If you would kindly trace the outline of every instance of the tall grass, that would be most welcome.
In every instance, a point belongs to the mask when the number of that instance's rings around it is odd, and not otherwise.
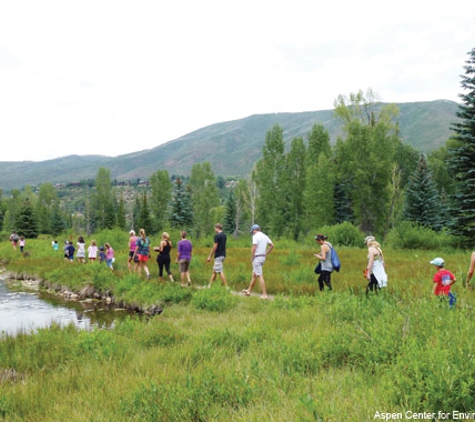
[[[431,295],[433,269],[428,263],[436,255],[431,251],[384,249],[389,275],[389,287],[378,294],[365,295],[362,273],[366,260],[366,251],[361,248],[339,248],[342,272],[333,275],[334,292],[317,292],[312,247],[288,243],[278,245],[265,264],[264,272],[269,292],[275,296],[273,302],[233,295],[217,284],[212,289],[198,290],[143,279],[127,273],[125,248],[117,247],[117,270],[113,273],[98,264],[68,264],[38,241],[29,241],[30,256],[25,259],[7,245],[0,245],[0,255],[8,269],[55,278],[55,282],[81,286],[90,283],[102,289],[112,289],[121,300],[164,304],[164,314],[147,319],[126,319],[117,323],[114,329],[88,332],[55,326],[15,337],[3,336],[0,343],[0,419],[11,421],[334,421],[374,421],[375,412],[428,412],[475,411],[475,348],[469,338],[475,327],[473,293],[464,289],[461,284],[470,254],[453,250],[443,254],[448,268],[454,271],[459,281],[454,286],[458,299],[456,310],[452,310]],[[238,291],[248,283],[251,269],[249,248],[244,245],[235,248],[230,240],[225,269],[231,289]],[[191,270],[194,284],[207,284],[212,266],[204,261],[211,245],[197,245]]]

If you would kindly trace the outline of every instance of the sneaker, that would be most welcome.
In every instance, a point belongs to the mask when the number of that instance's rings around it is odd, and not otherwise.
[[[246,296],[250,296],[250,292],[246,289],[245,289],[241,291],[243,292],[242,293]]]
[[[151,276],[151,275],[149,272],[147,275],[147,280],[150,280]]]

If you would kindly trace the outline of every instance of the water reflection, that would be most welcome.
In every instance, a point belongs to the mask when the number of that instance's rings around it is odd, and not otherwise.
[[[109,305],[83,302],[63,302],[56,298],[48,295],[29,292],[12,291],[7,286],[4,279],[0,277],[0,336],[14,335],[20,332],[30,332],[40,328],[49,327],[53,322],[63,327],[72,324],[78,328],[87,330],[96,327],[113,327],[114,321],[126,313],[125,311],[119,312]]]

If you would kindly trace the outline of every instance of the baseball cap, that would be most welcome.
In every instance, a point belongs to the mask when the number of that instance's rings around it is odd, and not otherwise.
[[[444,260],[442,258],[438,257],[434,259],[429,263],[437,266],[444,266]]]
[[[368,243],[370,241],[374,241],[375,239],[375,237],[370,235],[371,236],[367,236],[364,240],[364,244]]]
[[[255,230],[259,230],[260,228],[261,227],[257,224],[254,224],[251,229],[250,233],[251,233]]]

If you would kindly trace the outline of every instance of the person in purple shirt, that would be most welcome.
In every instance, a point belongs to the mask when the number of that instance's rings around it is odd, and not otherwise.
[[[187,239],[187,235],[186,231],[181,231],[181,239],[177,245],[177,255],[176,262],[179,263],[179,268],[181,280],[181,287],[191,286],[191,280],[189,270],[191,260],[192,256],[192,245],[191,241]],[[185,284],[185,276],[187,281],[187,284]]]

